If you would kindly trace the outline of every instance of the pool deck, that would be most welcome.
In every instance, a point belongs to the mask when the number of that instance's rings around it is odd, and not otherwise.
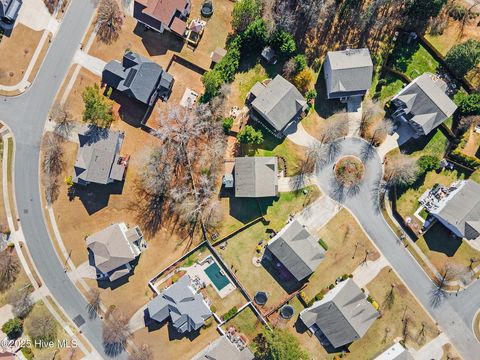
[[[211,265],[216,261],[209,255],[203,260],[189,267],[183,267],[178,270],[185,270],[192,279],[197,278],[206,285],[211,285],[222,299],[224,298],[236,289],[236,288],[229,276],[223,272],[224,276],[229,280],[229,284],[227,285],[219,291],[215,285],[207,275],[204,270]],[[217,264],[221,270],[221,266]],[[207,261],[208,258],[211,261]]]

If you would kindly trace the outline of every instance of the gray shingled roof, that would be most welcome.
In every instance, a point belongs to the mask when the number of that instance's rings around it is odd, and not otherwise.
[[[352,279],[347,279],[328,292],[322,300],[316,302],[309,308],[304,310],[300,313],[300,317],[304,323],[309,328],[316,325],[329,341],[333,347],[338,348],[361,338],[367,331],[379,315],[378,311],[367,301],[365,295]]]
[[[173,327],[180,333],[190,332],[198,329],[204,325],[204,321],[212,315],[212,313],[201,295],[195,292],[192,288],[190,282],[190,276],[184,275],[181,279],[163,291],[148,303],[147,307],[150,318],[158,322],[162,322],[170,316]]]
[[[457,108],[455,104],[445,93],[442,85],[443,81],[439,79],[435,81],[432,79],[433,74],[425,73],[415,79],[407,86],[400,91],[392,100],[395,104],[398,100],[405,105],[404,112],[409,116],[409,121],[414,122],[420,126],[423,130],[424,134],[427,134],[443,122],[454,113]]]
[[[132,261],[137,257],[132,247],[133,245],[127,240],[120,227],[120,224],[116,223],[86,238],[87,247],[93,252],[96,267],[104,273],[108,273]]]
[[[365,93],[371,86],[373,71],[373,65],[369,51],[366,47],[361,49],[353,49],[338,51],[328,52],[326,58],[327,66],[325,70],[328,74],[329,78],[327,81],[327,90],[329,94],[337,94],[338,96],[361,95]]]
[[[300,114],[303,111],[308,107],[305,99],[294,85],[289,82],[278,74],[263,90],[255,99],[251,105],[275,130],[282,131],[291,121],[296,119]],[[255,89],[260,89],[256,84]]]
[[[138,54],[128,51],[124,56],[122,64],[116,60],[111,61],[105,65],[102,75],[102,82],[103,82],[119,91],[124,93],[128,96],[132,97],[141,102],[148,105],[151,101],[155,93],[165,91],[169,91],[173,82],[173,77],[165,72],[160,65]]]
[[[112,166],[120,150],[124,135],[120,132],[106,129],[98,129],[90,127],[86,130],[78,134],[80,146],[77,155],[76,161],[74,165],[74,172],[73,181],[76,183],[87,183],[92,182],[101,184],[105,184],[109,183],[111,178]],[[117,180],[120,176],[119,169],[115,169],[114,175]]]
[[[436,211],[430,212],[457,229],[458,232],[465,238],[470,240],[478,238],[480,235],[480,184],[470,180],[466,180],[461,188],[446,202],[445,206]]]
[[[276,157],[244,157],[240,158],[236,158],[234,170],[235,178],[235,197],[273,197],[278,195],[278,162]]]
[[[298,221],[294,220],[287,225],[269,242],[267,247],[272,253],[299,282],[313,273],[325,257],[325,251],[318,243],[318,239],[315,239]]]
[[[221,336],[200,353],[193,357],[192,360],[253,360],[254,356],[252,352],[246,347],[241,351],[234,345],[224,336]]]

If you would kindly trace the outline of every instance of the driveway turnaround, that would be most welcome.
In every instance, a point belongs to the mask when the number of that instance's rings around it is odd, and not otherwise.
[[[0,97],[0,120],[6,123],[11,129],[15,138],[15,194],[20,223],[29,249],[36,267],[47,287],[58,302],[87,338],[100,355],[95,356],[106,359],[114,355],[106,355],[102,341],[102,322],[99,318],[89,319],[86,301],[64,271],[63,265],[57,256],[45,225],[39,189],[39,156],[42,133],[50,108],[66,74],[75,53],[87,30],[95,10],[95,0],[72,0],[60,28],[32,85],[24,94],[14,97]],[[126,358],[126,353],[121,353],[117,358]]]
[[[480,352],[480,344],[476,339],[472,330],[472,323],[475,313],[480,307],[480,282],[478,281],[458,294],[444,294],[434,291],[434,285],[430,279],[393,232],[385,220],[379,208],[378,193],[378,186],[382,173],[381,161],[376,150],[372,148],[362,139],[354,138],[336,141],[329,149],[329,161],[318,166],[317,179],[323,193],[347,207],[354,215],[391,265],[405,282],[412,292],[438,323],[442,331],[444,331],[464,359],[477,359]],[[353,155],[362,159],[366,168],[364,180],[358,187],[347,191],[336,184],[333,172],[333,164],[341,157],[347,155]]]

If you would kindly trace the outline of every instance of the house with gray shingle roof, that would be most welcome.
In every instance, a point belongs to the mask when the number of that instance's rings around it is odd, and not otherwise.
[[[350,49],[339,51],[329,51],[324,62],[324,75],[326,83],[327,99],[339,99],[344,100],[354,96],[364,96],[371,86],[373,73],[373,65],[369,51],[366,47],[361,49]]]
[[[242,157],[240,158],[235,158],[234,174],[235,197],[274,197],[278,196],[278,161],[276,157]]]
[[[150,318],[158,322],[162,322],[170,317],[171,324],[179,333],[183,333],[195,331],[201,328],[206,320],[213,314],[201,294],[199,294],[193,289],[189,275],[184,276],[161,292],[153,299],[147,305],[148,314]]]
[[[124,174],[126,166],[120,153],[124,137],[124,133],[122,132],[98,128],[92,126],[82,132],[79,132],[79,148],[74,166],[74,173],[72,177],[73,182],[80,185],[87,185],[90,183],[107,184],[116,181],[123,181]]]
[[[5,32],[5,35],[9,36],[10,33],[13,28],[23,2],[22,0],[0,0],[0,30]]]
[[[438,184],[434,189],[429,189],[420,197],[419,201],[426,209],[426,210],[457,236],[469,240],[473,240],[480,237],[480,184],[470,180],[464,181],[457,181],[451,184],[448,188]]]
[[[220,336],[218,339],[211,343],[204,349],[190,360],[254,360],[254,355],[247,346],[240,349],[229,341],[226,336]]]
[[[298,281],[302,281],[313,273],[325,257],[325,251],[319,244],[317,239],[303,226],[297,220],[293,220],[281,230],[268,242],[267,249],[280,264]]]
[[[262,83],[256,83],[249,93],[247,102],[250,104],[251,108],[250,114],[252,119],[258,122],[266,128],[273,134],[278,137],[285,136],[284,131],[290,124],[300,119],[303,113],[308,107],[307,102],[295,86],[278,74],[275,78],[265,85]]]
[[[304,310],[300,314],[300,318],[307,327],[313,332],[320,331],[328,340],[335,349],[349,344],[363,337],[373,323],[380,315],[378,311],[367,300],[365,295],[352,279],[348,279],[340,283],[326,294],[322,300],[316,302],[310,307]]]
[[[167,100],[170,95],[174,81],[173,77],[169,74],[158,64],[134,52],[129,51],[124,54],[122,62],[114,60],[106,64],[102,73],[102,82],[118,91],[123,93],[128,96],[147,106],[152,107],[159,96],[163,101]]]
[[[131,263],[145,250],[147,246],[142,233],[138,226],[128,229],[125,223],[116,223],[86,238],[87,249],[92,253],[96,269],[99,271],[99,279],[104,279],[108,278],[110,281],[114,281],[130,273],[132,269]]]
[[[408,123],[415,132],[416,137],[422,136],[428,134],[453,114],[457,108],[454,102],[445,93],[447,86],[445,82],[432,74],[425,73],[415,79],[398,93],[391,101],[395,109],[392,115],[393,119],[398,122]]]

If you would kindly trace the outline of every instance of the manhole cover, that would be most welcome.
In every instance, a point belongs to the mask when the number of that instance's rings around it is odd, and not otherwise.
[[[80,315],[77,315],[74,319],[73,317],[73,321],[77,327],[79,327],[85,323],[85,322],[84,318]]]
[[[28,214],[28,209],[24,209],[23,212],[24,214]]]

